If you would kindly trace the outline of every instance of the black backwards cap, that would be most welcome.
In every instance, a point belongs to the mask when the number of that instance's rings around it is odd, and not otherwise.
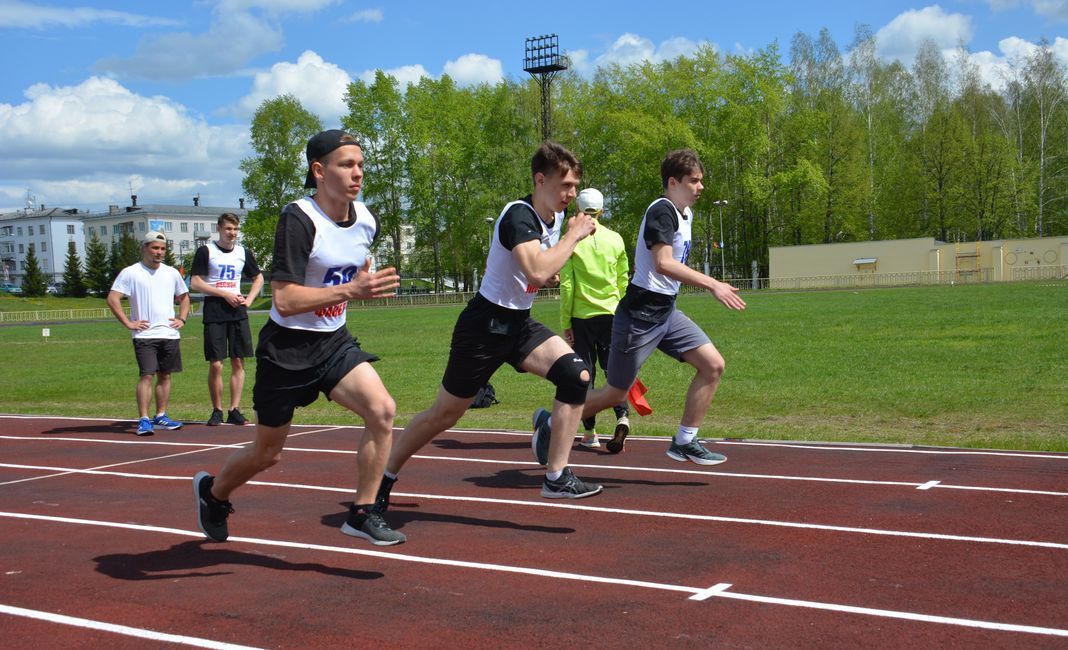
[[[304,188],[316,188],[316,182],[311,170],[311,163],[324,157],[338,148],[347,145],[361,146],[355,138],[343,130],[334,129],[321,132],[309,139],[306,149],[306,157],[309,167]],[[344,136],[352,137],[352,141],[341,141]]]

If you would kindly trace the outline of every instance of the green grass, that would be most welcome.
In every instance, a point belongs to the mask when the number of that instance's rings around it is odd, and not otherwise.
[[[681,308],[708,332],[728,362],[726,373],[701,434],[708,437],[850,441],[1068,451],[1068,354],[1068,283],[1030,283],[801,293],[761,292],[743,294],[750,307],[741,313],[727,311],[706,294],[681,297]],[[50,324],[51,338],[43,340],[40,325],[0,327],[4,372],[0,374],[0,412],[133,418],[136,368],[128,333],[115,322]],[[383,357],[375,366],[398,403],[398,425],[429,404],[437,389],[446,360],[451,330],[461,305],[434,307],[378,308],[349,311],[349,326],[365,348]],[[493,378],[501,405],[468,412],[460,427],[528,429],[531,410],[550,403],[553,389],[547,382],[504,367]],[[657,353],[641,372],[655,414],[636,420],[636,433],[665,435],[673,432],[681,413],[683,394],[692,374],[688,367]],[[192,319],[183,336],[184,372],[175,376],[170,412],[175,418],[204,419],[209,414],[200,320]],[[297,423],[358,423],[360,419],[324,399],[297,413]],[[535,305],[534,316],[552,327],[558,323],[556,302],[548,301]],[[248,409],[255,363],[251,359],[244,403]],[[254,332],[264,323],[265,314],[252,315]]]

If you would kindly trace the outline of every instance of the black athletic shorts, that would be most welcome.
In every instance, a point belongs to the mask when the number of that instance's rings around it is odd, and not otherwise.
[[[316,400],[320,392],[329,399],[329,393],[352,369],[364,362],[378,361],[379,357],[362,350],[353,339],[340,346],[324,363],[314,367],[298,370],[287,369],[276,365],[265,358],[258,358],[253,393],[253,407],[256,412],[258,423],[273,427],[281,426],[291,421],[296,407],[307,406]]]
[[[591,372],[591,386],[596,373],[595,362],[600,365],[603,372],[607,371],[611,342],[613,315],[607,314],[582,319],[578,318],[572,318],[571,324],[574,341],[574,352],[585,361]]]
[[[254,352],[249,324],[247,319],[209,323],[204,323],[204,353],[206,361],[220,361],[230,358],[247,358],[253,356]]]
[[[477,293],[459,316],[453,331],[450,354],[441,385],[452,395],[462,398],[473,397],[501,365],[508,363],[521,372],[520,365],[532,351],[555,334],[544,325],[530,317],[529,310],[514,310],[501,307],[490,302]]]
[[[182,371],[180,339],[132,339],[139,370],[140,376],[152,375],[158,373],[168,374]]]

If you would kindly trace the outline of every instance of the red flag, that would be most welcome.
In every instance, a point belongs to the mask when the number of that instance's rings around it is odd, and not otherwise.
[[[644,395],[648,390],[640,380],[636,379],[628,391],[628,399],[638,414],[642,416],[649,415],[654,411],[644,397]]]

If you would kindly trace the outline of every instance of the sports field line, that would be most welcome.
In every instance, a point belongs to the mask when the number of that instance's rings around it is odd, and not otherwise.
[[[138,638],[216,650],[262,650],[255,647],[215,641],[196,637],[157,632],[150,630],[88,619],[0,604],[0,613],[81,628],[107,632]]]
[[[318,551],[448,567],[525,575],[562,580],[648,589],[690,594],[689,599],[701,601],[713,598],[727,598],[776,605],[816,609],[828,611],[1007,632],[1013,632],[1063,637],[1068,637],[1068,629],[1064,629],[960,618],[893,610],[878,609],[842,604],[773,597],[729,591],[729,583],[721,582],[712,587],[696,587],[524,567],[404,554],[400,553],[258,538],[230,537],[228,543],[242,543]],[[203,539],[201,532],[147,525],[112,522],[22,513],[0,512],[2,517],[114,528],[168,534]]]
[[[225,448],[240,447],[251,443],[251,441],[243,443],[232,443],[224,445],[213,445],[203,446],[197,449],[178,453],[152,457],[99,466],[89,469],[94,470],[98,470],[162,460],[208,451],[220,448]],[[31,477],[4,482],[0,482],[0,486],[39,480],[61,476],[71,473],[76,470],[68,470],[57,474]],[[8,439],[10,436],[0,436],[0,438]],[[317,431],[303,432],[306,433],[313,433]],[[331,430],[334,428],[322,429],[325,430]]]
[[[1064,492],[1018,488],[1003,488],[983,486],[957,485],[934,480],[922,482],[888,481],[826,477],[728,472],[718,467],[714,471],[656,467],[571,463],[570,467],[597,470],[606,469],[627,472],[644,472],[707,477],[792,481],[898,487],[905,487],[923,491],[934,489],[961,490],[1047,496],[1068,496],[1068,492]],[[83,442],[105,444],[189,446],[202,450],[233,448],[242,446],[249,443],[238,443],[222,444],[141,440],[115,440],[84,438],[0,435],[0,440]],[[522,466],[538,466],[534,461],[514,461],[480,457],[444,456],[417,454],[412,457],[424,460]],[[356,450],[293,447],[286,446],[283,451],[288,452],[346,455],[358,455]],[[308,431],[304,433],[317,433],[328,429]],[[185,454],[175,454],[171,457],[181,456]]]
[[[723,438],[701,438],[711,444],[760,446],[791,449],[844,452],[898,453],[936,455],[1002,456],[1029,459],[1054,459],[1068,462],[1068,453],[1030,452],[952,448],[916,448],[905,445],[890,445],[793,441],[770,441]],[[36,419],[96,422],[136,422],[136,420],[120,418],[96,418],[65,416],[51,416],[16,414],[0,414],[0,420],[5,418],[29,420]],[[466,433],[529,438],[532,434],[528,431],[458,428],[453,428],[441,433]],[[334,429],[359,429],[363,427],[350,424],[299,425],[294,423],[293,428],[328,427]],[[665,442],[668,437],[632,435],[627,438],[627,442]],[[401,431],[404,427],[394,427],[394,431]]]
[[[394,491],[392,495],[398,497],[469,503],[578,510],[593,513],[662,518],[692,521],[765,526],[843,533],[957,542],[992,544],[1068,550],[1068,543],[921,532],[784,521],[671,512],[592,506],[576,503],[544,500],[534,501],[482,497],[400,492]],[[85,474],[137,479],[181,481],[191,481],[190,476],[171,476],[23,465],[0,463],[0,467],[62,472],[62,475]],[[246,485],[336,493],[350,496],[357,493],[356,487],[349,488],[251,480]]]

